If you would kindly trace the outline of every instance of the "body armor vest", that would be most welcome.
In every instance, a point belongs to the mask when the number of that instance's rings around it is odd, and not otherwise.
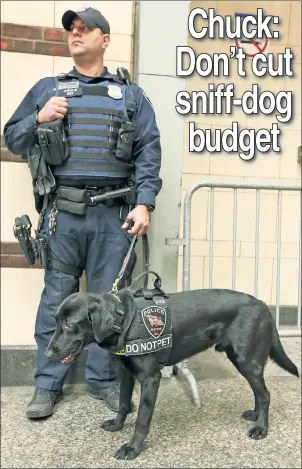
[[[78,77],[70,75],[63,75],[56,78],[56,96],[66,96],[68,104],[68,111],[64,120],[65,124],[65,130],[69,147],[69,157],[63,165],[53,167],[53,175],[64,177],[111,178],[127,179],[133,171],[132,150],[135,122],[130,122],[127,111],[134,112],[135,106],[133,96],[127,85],[120,81],[105,77],[101,82],[93,84],[87,84],[79,81]]]

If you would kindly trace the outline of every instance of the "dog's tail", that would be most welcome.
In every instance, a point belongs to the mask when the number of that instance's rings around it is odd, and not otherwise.
[[[272,346],[270,352],[270,358],[279,366],[290,373],[298,377],[299,377],[299,373],[296,366],[290,359],[286,354],[281,342],[279,336],[277,329],[274,324],[273,331],[273,335]]]

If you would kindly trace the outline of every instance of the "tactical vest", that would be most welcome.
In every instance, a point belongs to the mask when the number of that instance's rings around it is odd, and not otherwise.
[[[65,130],[70,151],[69,157],[63,165],[53,167],[54,176],[68,177],[107,178],[127,178],[133,173],[132,146],[135,124],[129,120],[127,110],[134,113],[135,105],[133,96],[126,84],[114,78],[106,77],[101,82],[94,84],[87,84],[79,81],[78,77],[68,74],[61,74],[56,79],[56,96],[66,96],[68,104],[68,111],[64,120],[66,123]],[[128,145],[125,152],[125,140]],[[124,139],[122,147],[120,139]]]
[[[168,303],[169,296],[161,288],[161,280],[158,274],[153,271],[146,271],[134,279],[130,287],[126,289],[133,296],[135,307],[135,311],[131,321],[131,325],[128,330],[126,336],[122,339],[123,345],[123,349],[118,349],[120,342],[117,346],[117,350],[111,350],[115,355],[130,356],[139,356],[147,354],[155,354],[158,364],[164,364],[168,363],[172,347],[172,323],[171,312]],[[138,281],[144,276],[151,273],[156,274],[156,278],[153,289],[138,288]]]

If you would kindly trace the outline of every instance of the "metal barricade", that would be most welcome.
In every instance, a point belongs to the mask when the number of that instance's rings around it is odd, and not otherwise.
[[[300,217],[299,230],[299,251],[298,255],[299,261],[297,285],[298,291],[297,314],[297,321],[296,328],[290,329],[280,329],[280,272],[281,250],[281,228],[282,206],[282,193],[285,191],[293,191],[301,193],[301,186],[297,185],[278,185],[230,182],[226,181],[211,182],[207,181],[203,181],[190,187],[187,191],[185,197],[184,206],[183,239],[165,240],[168,245],[183,245],[183,268],[182,287],[183,291],[190,289],[190,264],[191,242],[191,205],[192,197],[197,190],[203,188],[210,188],[210,231],[209,264],[209,288],[212,288],[213,272],[214,216],[214,188],[233,189],[233,235],[232,266],[232,289],[235,289],[236,279],[236,267],[237,219],[237,189],[250,189],[256,190],[256,218],[255,241],[254,284],[254,296],[258,297],[258,278],[259,256],[259,235],[260,225],[259,221],[260,205],[260,190],[273,191],[278,191],[277,226],[277,264],[276,287],[276,323],[281,337],[297,337],[301,336],[301,206],[298,216]],[[178,364],[177,367],[185,375],[189,382],[195,404],[200,408],[200,402],[196,380],[188,368],[186,360]]]

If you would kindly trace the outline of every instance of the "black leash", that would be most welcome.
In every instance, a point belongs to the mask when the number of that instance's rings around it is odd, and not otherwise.
[[[147,237],[147,233],[146,233],[142,236],[143,250],[143,271],[148,271],[149,269],[150,252],[148,236]],[[148,283],[148,276],[145,276],[144,281],[144,289],[147,289]]]
[[[132,239],[131,243],[126,256],[124,260],[121,268],[116,279],[113,284],[110,293],[117,295],[118,291],[118,284],[124,274],[126,268],[128,264],[133,250],[138,237],[137,235],[134,235]],[[148,270],[149,266],[149,258],[150,254],[149,243],[147,233],[142,236],[143,248],[143,271]],[[144,288],[147,288],[148,282],[148,276],[146,276],[144,280]]]
[[[126,256],[124,260],[123,264],[119,272],[117,277],[112,286],[110,293],[117,295],[118,291],[118,284],[122,277],[130,259],[130,257],[134,248],[135,244],[137,240],[137,235],[134,235],[132,239],[131,243]]]

